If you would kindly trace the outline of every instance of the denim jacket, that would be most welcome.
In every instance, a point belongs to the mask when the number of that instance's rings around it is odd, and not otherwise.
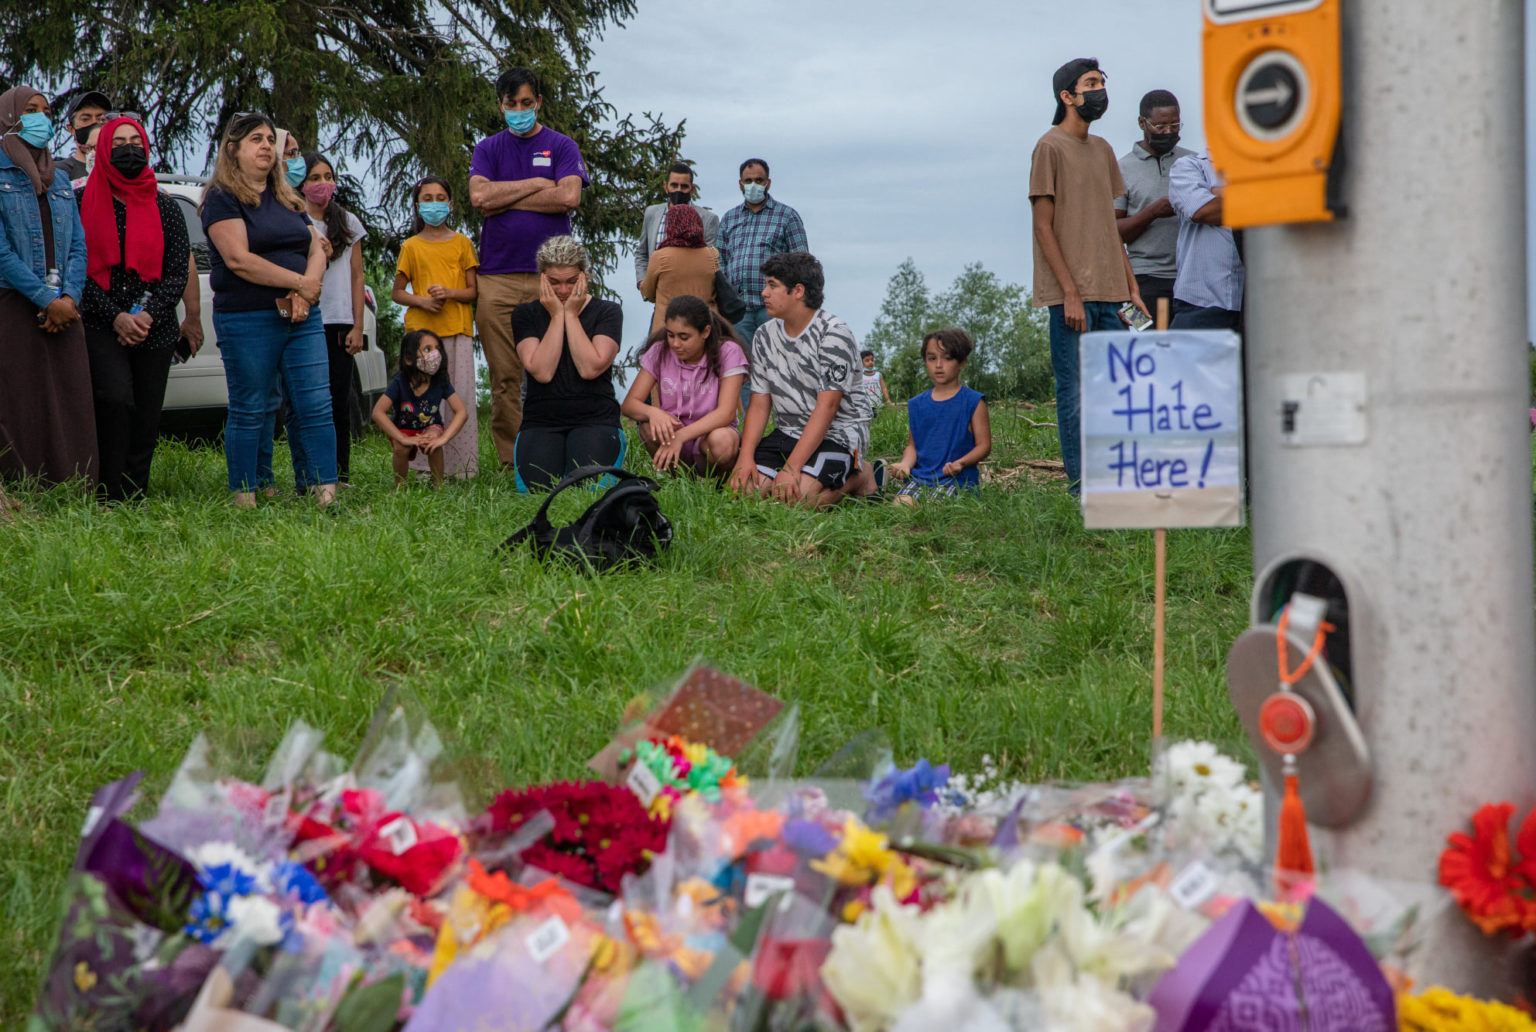
[[[4,153],[0,151],[0,286],[16,290],[42,309],[55,298],[44,282],[48,267],[59,268],[63,281],[63,294],[81,303],[86,275],[86,250],[82,224],[68,175],[61,169],[56,169],[54,180],[48,191],[48,201],[54,220],[55,257],[44,263],[45,240],[38,203],[29,177]]]

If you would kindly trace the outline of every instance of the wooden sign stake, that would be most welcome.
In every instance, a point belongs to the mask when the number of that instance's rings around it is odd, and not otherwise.
[[[1154,532],[1155,558],[1154,635],[1153,706],[1153,733],[1154,747],[1163,734],[1166,599],[1166,550],[1167,532],[1165,528],[1157,528]],[[1156,329],[1167,330],[1169,322],[1169,299],[1158,298],[1156,312]]]

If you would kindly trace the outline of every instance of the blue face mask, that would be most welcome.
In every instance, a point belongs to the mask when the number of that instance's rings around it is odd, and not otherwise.
[[[527,109],[529,110],[504,111],[504,117],[509,128],[512,132],[520,135],[529,132],[537,122],[538,109]]]
[[[744,195],[747,202],[754,205],[763,203],[767,194],[767,189],[765,185],[758,183],[749,183],[744,186]]]
[[[301,155],[285,161],[286,178],[289,185],[296,187],[303,182],[307,174],[307,163]]]
[[[39,111],[21,115],[18,134],[24,143],[34,148],[44,148],[54,136],[54,128],[48,115]]]
[[[426,224],[433,226],[438,226],[445,222],[450,212],[449,202],[439,201],[421,202],[418,207],[421,217]]]

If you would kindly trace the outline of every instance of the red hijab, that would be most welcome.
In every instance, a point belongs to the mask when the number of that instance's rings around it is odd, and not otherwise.
[[[702,248],[706,246],[703,234],[703,225],[701,217],[691,205],[675,205],[668,208],[665,214],[664,229],[664,238],[657,247]]]
[[[164,235],[157,200],[158,188],[153,168],[148,164],[136,178],[128,179],[111,164],[112,137],[118,127],[131,126],[140,133],[147,155],[150,141],[142,125],[134,119],[121,117],[107,123],[100,131],[93,168],[84,188],[81,203],[81,215],[87,250],[87,274],[104,290],[110,289],[110,272],[120,264],[132,270],[146,283],[159,281],[162,277]],[[120,245],[112,202],[114,197],[126,207],[125,247]]]

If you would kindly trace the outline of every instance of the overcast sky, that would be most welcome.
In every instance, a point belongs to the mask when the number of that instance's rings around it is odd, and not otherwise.
[[[637,16],[597,44],[592,65],[609,101],[622,111],[663,113],[670,121],[687,119],[684,155],[696,163],[702,203],[721,213],[740,202],[738,165],[749,156],[770,162],[774,197],[800,211],[812,249],[827,269],[827,309],[843,317],[862,339],[880,309],[887,281],[901,261],[911,255],[935,292],[945,288],[968,262],[980,261],[1004,279],[1028,286],[1031,268],[1027,179],[1029,156],[1054,111],[1051,72],[1071,57],[1097,56],[1107,71],[1110,107],[1098,130],[1122,154],[1140,136],[1135,124],[1139,98],[1150,88],[1172,89],[1183,103],[1187,146],[1202,148],[1198,4],[1188,0],[1099,0],[1078,4],[1021,0],[936,4],[902,0],[781,0],[771,3],[723,4],[716,0],[641,0]],[[650,308],[631,285],[624,291],[627,345],[643,340]]]
[[[1110,107],[1096,129],[1122,155],[1140,135],[1135,123],[1139,98],[1150,88],[1170,88],[1183,103],[1184,145],[1203,150],[1199,4],[1192,0],[1093,0],[1083,3],[1036,0],[961,0],[945,4],[907,0],[777,0],[771,3],[725,4],[715,0],[640,0],[637,16],[597,44],[593,64],[610,102],[622,111],[654,111],[688,123],[684,155],[696,163],[703,203],[722,213],[741,201],[736,183],[739,161],[757,155],[771,162],[774,197],[800,211],[811,247],[827,269],[827,308],[843,317],[862,339],[879,311],[888,279],[902,259],[913,256],[933,291],[943,290],[967,263],[978,260],[1006,280],[1029,286],[1031,269],[1027,181],[1029,155],[1053,114],[1050,73],[1071,57],[1098,56],[1108,74]],[[643,339],[650,309],[631,286],[624,291],[628,344]],[[1536,115],[1536,75],[1528,75],[1528,115]],[[1527,53],[1536,37],[1535,17],[1527,19]],[[1536,169],[1536,132],[1527,143]]]

